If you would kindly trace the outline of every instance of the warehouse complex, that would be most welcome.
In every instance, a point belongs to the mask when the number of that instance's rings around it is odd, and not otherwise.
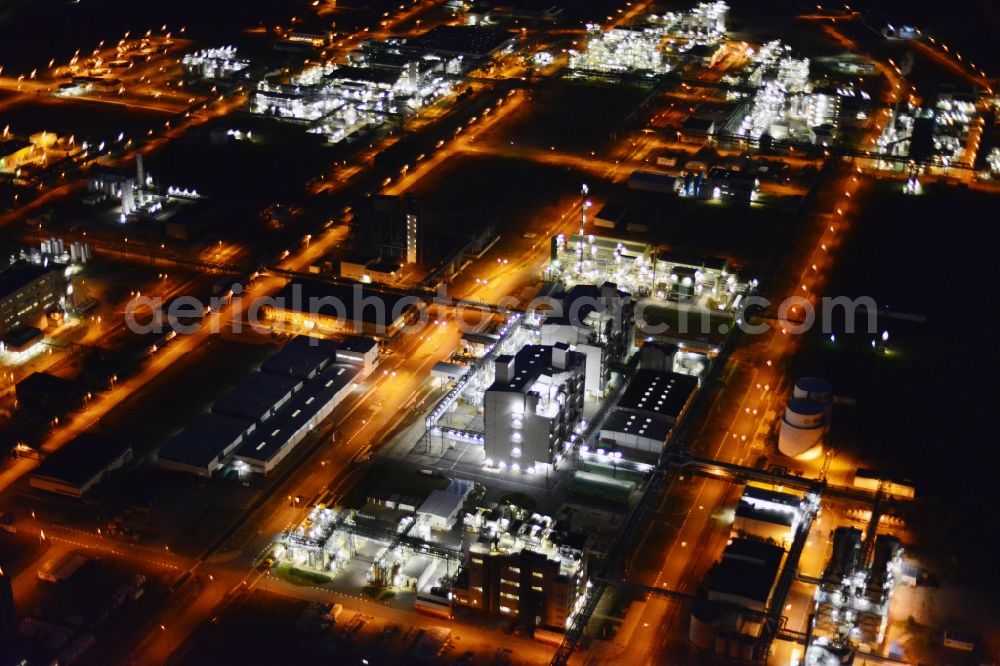
[[[29,484],[33,488],[80,499],[115,471],[125,466],[133,457],[132,447],[124,442],[88,433],[83,433],[67,443],[47,458],[43,462],[29,477]]]
[[[250,375],[227,395],[216,402],[211,412],[203,415],[160,449],[158,459],[160,467],[208,477],[230,462],[240,471],[268,473],[349,394],[355,381],[364,374],[371,346],[360,340],[350,340],[343,355],[337,342],[300,336],[293,339],[280,351],[267,359],[260,370]]]

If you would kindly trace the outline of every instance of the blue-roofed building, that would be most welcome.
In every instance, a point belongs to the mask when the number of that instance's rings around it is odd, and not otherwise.
[[[269,473],[310,431],[331,414],[333,410],[349,393],[360,370],[357,366],[337,363],[329,366],[314,378],[306,382],[301,390],[267,421],[251,434],[236,451],[234,458],[244,463],[253,471],[264,474]]]
[[[209,477],[222,466],[225,458],[257,428],[254,422],[213,413],[209,413],[202,416],[162,447],[158,454],[158,463],[161,468],[190,473],[205,477]]]
[[[314,377],[331,363],[335,361],[337,356],[338,344],[334,341],[306,336],[297,336],[291,340],[279,351],[264,362],[260,369],[268,373],[304,380]]]
[[[225,397],[214,404],[213,412],[259,423],[266,421],[291,399],[292,395],[302,387],[303,380],[283,377],[273,374],[261,372],[255,372],[242,382]]]

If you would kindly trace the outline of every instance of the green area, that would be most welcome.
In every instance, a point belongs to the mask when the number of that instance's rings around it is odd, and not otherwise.
[[[368,585],[363,588],[363,592],[372,599],[376,601],[381,601],[391,599],[396,595],[395,591],[387,588]]]
[[[572,494],[624,506],[628,505],[637,485],[633,482],[615,479],[583,471],[575,472],[569,489]]]
[[[331,580],[330,576],[316,571],[304,569],[285,563],[281,563],[275,569],[275,575],[292,584],[300,586],[313,586],[327,583]]]
[[[584,471],[605,476],[622,481],[638,483],[644,476],[642,472],[632,469],[628,469],[611,464],[589,461],[583,461],[582,466]]]

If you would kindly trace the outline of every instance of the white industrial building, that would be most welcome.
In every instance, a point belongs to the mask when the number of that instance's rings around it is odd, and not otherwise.
[[[251,471],[267,474],[311,431],[330,415],[335,407],[348,395],[353,387],[353,382],[358,373],[357,367],[344,364],[333,364],[313,379],[306,383],[303,389],[288,404],[286,408],[276,414],[271,420],[254,431],[235,452],[235,460],[244,463]]]
[[[748,485],[737,504],[732,530],[735,535],[755,537],[769,541],[786,549],[790,547],[799,524],[802,518],[804,498],[799,495]]]
[[[585,387],[586,356],[570,349],[568,344],[559,343],[554,345],[526,345],[515,355],[501,355],[495,361],[495,379],[484,395],[484,445],[487,464],[516,469],[534,469],[536,465],[555,463],[570,444],[570,438],[581,416]]]
[[[448,487],[444,490],[433,490],[423,502],[416,509],[417,520],[433,529],[449,531],[456,523],[466,502],[474,489],[474,483],[468,480],[458,479],[451,479]]]
[[[543,345],[566,344],[586,356],[586,390],[589,395],[602,396],[611,378],[612,364],[624,362],[631,353],[634,341],[634,316],[635,304],[628,293],[621,291],[612,282],[605,282],[599,286],[580,284],[575,285],[562,295],[555,297],[556,302],[548,314],[541,318],[540,331],[540,340]]]
[[[668,251],[659,252],[650,244],[618,238],[592,235],[558,235],[551,240],[551,260],[547,273],[567,285],[613,283],[621,290],[636,298],[651,296],[659,299],[696,304],[715,311],[730,312],[738,307],[743,295],[754,284],[742,282],[727,260],[722,258],[690,256]]]

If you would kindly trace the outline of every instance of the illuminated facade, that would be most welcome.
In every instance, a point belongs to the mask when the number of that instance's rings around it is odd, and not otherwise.
[[[72,289],[67,276],[67,268],[59,264],[37,265],[23,261],[19,261],[0,272],[0,335],[5,334],[12,329],[37,323],[45,314],[64,309]]]
[[[561,311],[556,315],[545,316],[540,326],[542,345],[553,345],[561,342],[571,345],[574,350],[586,355],[586,391],[592,395],[602,395],[611,379],[611,368],[613,364],[625,361],[632,351],[635,322],[634,314],[635,304],[628,293],[618,290],[617,285],[607,282],[600,286],[580,284],[573,286],[562,297],[559,303]]]
[[[551,517],[527,513],[516,507],[507,506],[495,510],[492,515],[470,521],[478,527],[479,537],[470,548],[467,562],[453,589],[456,603],[486,612],[525,620],[532,625],[563,629],[569,626],[582,601],[587,585],[586,574],[587,558],[586,535],[561,530]]]
[[[570,446],[572,436],[582,414],[585,385],[586,355],[570,350],[568,344],[561,343],[554,345],[525,345],[515,356],[501,355],[495,361],[494,383],[485,391],[483,399],[484,417],[484,445],[487,464],[519,470],[534,469],[536,465],[556,463]]]

